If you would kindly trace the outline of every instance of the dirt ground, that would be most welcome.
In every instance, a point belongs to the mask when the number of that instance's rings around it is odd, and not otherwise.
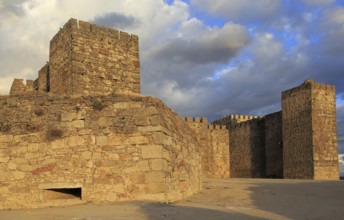
[[[224,180],[206,179],[204,182],[204,190],[188,199],[171,204],[148,202],[131,202],[96,204],[89,204],[65,207],[51,208],[28,210],[4,210],[0,211],[0,220],[24,219],[29,220],[108,220],[116,219],[131,220],[144,219],[151,220],[194,219],[201,220],[215,219],[219,220],[226,219],[304,219],[344,219],[344,181],[311,181],[289,180],[247,179],[228,179]]]

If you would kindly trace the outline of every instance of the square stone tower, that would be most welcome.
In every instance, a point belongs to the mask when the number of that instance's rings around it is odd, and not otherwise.
[[[338,154],[336,118],[336,110],[335,87],[328,85],[316,83],[311,80],[307,80],[301,86],[282,92],[282,114],[283,150],[284,178],[311,179],[331,179],[335,180],[339,179]]]
[[[112,93],[140,93],[140,69],[139,54],[138,37],[127,33],[74,19],[70,19],[58,33],[53,38],[50,42],[49,66],[47,74],[48,78],[42,74],[42,77],[49,79],[48,83],[47,90],[53,94],[68,95],[104,95]]]

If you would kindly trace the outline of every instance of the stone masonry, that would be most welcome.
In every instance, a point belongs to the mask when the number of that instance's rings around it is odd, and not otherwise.
[[[283,141],[283,149],[284,177],[289,178],[326,179],[338,179],[339,174],[337,137],[336,130],[335,88],[332,86],[316,83],[311,80],[307,80],[304,84],[296,88],[282,92],[282,119]]]
[[[92,202],[138,200],[171,201],[183,199],[202,190],[202,177],[221,178],[290,178],[335,180],[339,178],[336,126],[335,87],[308,80],[301,86],[282,92],[282,111],[263,116],[232,115],[216,120],[209,124],[207,118],[180,117],[158,99],[140,95],[140,69],[138,37],[126,33],[71,18],[51,40],[49,60],[38,72],[38,79],[32,80],[14,79],[9,96],[0,96],[0,191],[0,209],[17,208],[35,208]]]

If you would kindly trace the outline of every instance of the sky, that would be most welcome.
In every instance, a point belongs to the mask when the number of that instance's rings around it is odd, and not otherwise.
[[[281,110],[281,92],[301,84],[309,77],[318,82],[335,85],[337,90],[337,111],[339,152],[344,154],[344,0],[177,0],[82,0],[0,0],[0,94],[8,94],[13,78],[36,79],[38,70],[48,61],[49,51],[49,41],[70,18],[74,18],[87,21],[139,35],[140,39],[141,81],[141,90],[143,94],[158,97],[180,115],[207,117],[211,120],[232,114],[264,115]]]

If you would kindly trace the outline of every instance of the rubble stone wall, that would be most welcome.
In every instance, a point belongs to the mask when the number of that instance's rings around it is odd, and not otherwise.
[[[113,95],[106,96],[84,97],[74,98],[48,95],[26,96],[0,96],[1,113],[0,125],[0,209],[13,208],[32,208],[73,204],[88,202],[138,200],[172,201],[184,198],[201,190],[201,161],[199,144],[195,134],[184,121],[157,99],[138,95]],[[76,198],[68,194],[58,193],[59,190],[70,190],[76,188],[81,190],[80,198]]]

